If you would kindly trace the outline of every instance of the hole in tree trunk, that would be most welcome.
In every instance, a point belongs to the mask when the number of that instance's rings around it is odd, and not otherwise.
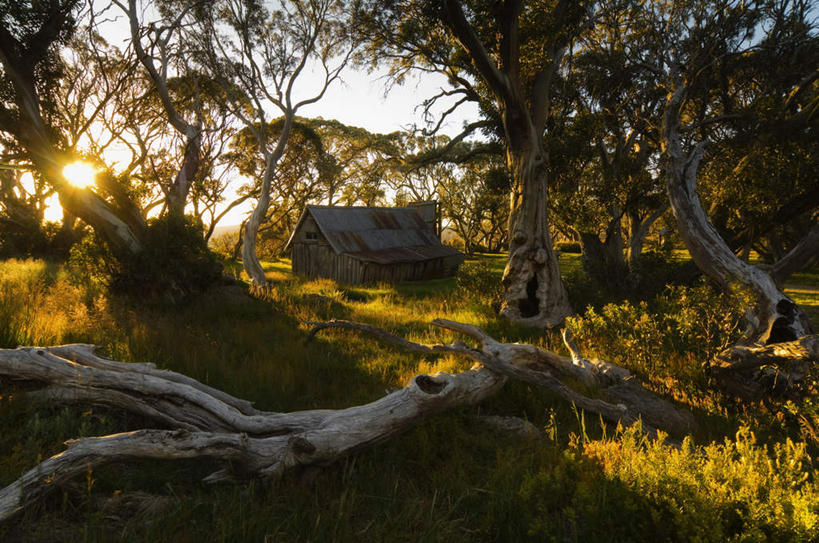
[[[419,375],[415,380],[416,385],[425,393],[433,395],[438,394],[445,388],[445,384],[437,382],[434,379],[427,375]]]
[[[535,273],[527,283],[526,288],[527,298],[519,300],[519,307],[520,313],[523,318],[527,318],[535,316],[539,313],[539,301],[537,297],[538,281]]]
[[[788,300],[782,299],[777,304],[776,309],[780,316],[773,323],[770,334],[766,342],[768,344],[793,341],[798,339],[793,329],[793,324],[796,317],[796,306]]]

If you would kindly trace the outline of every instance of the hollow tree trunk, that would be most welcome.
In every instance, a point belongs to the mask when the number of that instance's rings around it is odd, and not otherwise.
[[[502,2],[496,11],[497,35],[501,45],[499,55],[490,55],[467,17],[462,3],[457,0],[447,0],[442,3],[441,20],[471,60],[477,75],[487,86],[498,106],[504,127],[507,165],[512,181],[509,226],[509,258],[503,277],[505,291],[501,314],[512,321],[538,327],[551,327],[560,324],[571,312],[567,294],[560,276],[557,258],[554,252],[548,226],[547,199],[547,158],[542,141],[550,111],[550,87],[569,42],[559,39],[553,49],[539,59],[542,63],[534,67],[536,76],[525,82],[521,74],[520,27],[519,20],[524,11],[523,2]]]
[[[503,275],[505,290],[501,315],[515,322],[538,327],[551,327],[559,325],[571,312],[567,294],[561,278],[557,256],[554,251],[548,226],[546,154],[528,119],[506,118],[505,123],[507,130],[507,163],[512,175],[513,187],[511,198],[509,259]]]

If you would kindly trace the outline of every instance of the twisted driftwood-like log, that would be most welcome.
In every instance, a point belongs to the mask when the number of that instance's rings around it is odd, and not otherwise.
[[[798,387],[813,366],[819,362],[819,334],[810,334],[793,341],[763,345],[737,345],[729,348],[718,354],[710,370],[719,385],[726,391],[746,399],[758,399],[768,395],[772,392],[787,395],[797,394]]]
[[[368,334],[411,351],[432,354],[452,352],[469,357],[499,374],[545,388],[580,408],[600,415],[609,422],[629,426],[641,419],[643,431],[654,437],[657,428],[674,433],[686,433],[694,429],[695,421],[692,415],[644,389],[629,371],[604,361],[584,359],[564,329],[564,342],[573,356],[568,358],[531,345],[515,343],[500,343],[476,326],[443,319],[434,319],[434,325],[462,333],[480,342],[481,349],[471,348],[459,342],[448,345],[426,345],[411,342],[372,326],[353,322],[336,320],[320,323],[306,323],[313,326],[310,337],[322,330],[330,328],[345,328]],[[607,400],[590,398],[575,391],[553,374],[565,376],[597,389]]]
[[[342,321],[315,324],[308,338],[327,328],[345,328],[367,333],[415,352],[433,354],[454,353],[472,358],[482,365],[460,373],[417,374],[405,387],[371,403],[344,409],[275,413],[256,410],[251,404],[175,372],[157,369],[152,363],[120,363],[95,355],[93,346],[80,344],[55,347],[0,350],[0,376],[44,386],[30,393],[53,401],[102,405],[135,413],[173,429],[165,430],[152,429],[70,441],[66,451],[44,461],[0,492],[0,521],[7,519],[72,477],[88,472],[89,467],[132,458],[176,459],[209,457],[223,460],[228,467],[209,476],[207,482],[251,476],[271,477],[300,466],[327,464],[400,433],[426,417],[454,407],[478,403],[502,388],[508,376],[545,387],[567,400],[610,421],[628,425],[644,418],[643,429],[654,436],[656,427],[672,431],[690,430],[694,417],[642,389],[625,370],[604,362],[584,360],[566,337],[574,357],[568,358],[528,345],[499,343],[475,326],[437,318],[432,324],[473,337],[481,346],[477,349],[458,342],[446,345],[424,345],[407,341],[372,326]],[[565,385],[552,372],[598,387],[609,400],[589,398]]]

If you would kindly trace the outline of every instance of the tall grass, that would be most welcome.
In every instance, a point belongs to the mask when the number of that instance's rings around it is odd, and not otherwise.
[[[806,541],[817,534],[816,474],[805,446],[771,432],[734,435],[740,423],[760,424],[760,410],[709,403],[710,429],[698,438],[716,438],[719,445],[687,446],[680,450],[649,444],[628,433],[606,437],[596,420],[581,425],[572,407],[544,392],[511,382],[502,393],[479,407],[479,413],[521,416],[550,431],[538,440],[500,435],[479,423],[472,408],[441,415],[384,444],[332,466],[287,476],[281,481],[210,487],[198,482],[217,467],[213,462],[127,462],[95,470],[24,513],[17,523],[0,527],[0,540],[55,541],[203,541],[649,541],[699,539],[703,541],[772,539]],[[0,339],[5,347],[87,341],[101,346],[109,356],[126,361],[149,360],[255,402],[262,409],[285,411],[320,407],[339,408],[375,400],[419,372],[456,371],[472,364],[460,359],[407,353],[351,332],[330,331],[305,344],[307,321],[342,318],[366,322],[422,342],[464,340],[427,324],[437,316],[481,325],[500,340],[528,342],[559,350],[559,336],[505,323],[479,296],[472,296],[451,279],[422,283],[363,287],[292,277],[287,260],[264,264],[276,287],[268,300],[251,299],[238,287],[220,288],[180,309],[145,304],[137,300],[109,297],[93,286],[78,284],[62,266],[38,261],[0,262]],[[150,424],[128,415],[97,408],[45,406],[25,401],[25,384],[0,381],[0,484],[7,484],[40,460],[63,449],[64,439],[129,430]],[[650,386],[696,405],[688,389],[703,385],[678,369],[701,364],[689,351],[656,375]],[[486,272],[498,279],[504,263],[501,256],[484,257]],[[564,264],[577,265],[577,257],[563,254]]]

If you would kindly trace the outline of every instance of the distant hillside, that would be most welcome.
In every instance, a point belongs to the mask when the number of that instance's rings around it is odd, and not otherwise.
[[[225,226],[219,226],[215,227],[213,234],[210,239],[215,239],[227,234],[235,235],[240,229],[240,225],[227,225]]]

